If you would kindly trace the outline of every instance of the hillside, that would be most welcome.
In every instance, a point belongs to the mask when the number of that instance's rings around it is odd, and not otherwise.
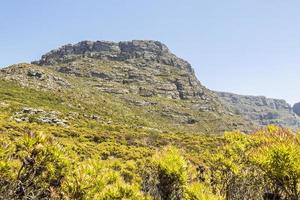
[[[46,54],[38,61],[13,65],[0,70],[0,200],[16,199],[83,200],[95,199],[100,200],[243,200],[278,199],[298,199],[300,192],[300,157],[299,136],[287,129],[270,125],[254,132],[250,131],[257,128],[255,119],[246,119],[238,113],[233,113],[234,108],[225,103],[212,91],[204,87],[196,77],[190,64],[171,53],[164,44],[154,41],[107,42],[99,41],[86,41],[71,45],[67,45]],[[276,102],[277,107],[282,104],[285,110],[284,103]]]
[[[138,127],[145,127],[157,129],[161,131],[173,131],[207,133],[221,133],[227,130],[240,129],[244,131],[249,131],[253,125],[239,117],[230,115],[212,91],[207,89],[198,81],[190,64],[171,53],[165,45],[155,41],[137,41],[116,43],[99,41],[94,42],[86,41],[73,45],[67,45],[43,55],[41,60],[28,64],[13,65],[0,71],[0,79],[13,81],[22,86],[31,88],[40,91],[46,91],[65,99],[63,103],[66,110],[74,111],[74,115],[97,116],[106,123],[115,124],[134,125]],[[82,113],[73,109],[81,105]],[[23,107],[31,107],[30,104]],[[68,116],[69,113],[62,113]]]
[[[291,128],[295,130],[300,130],[300,119],[294,111],[292,107],[284,100],[274,99],[267,98],[262,96],[253,96],[239,95],[230,93],[222,92],[216,92],[223,104],[227,106],[233,113],[240,116],[261,126],[265,126],[269,124],[273,124],[284,127]]]

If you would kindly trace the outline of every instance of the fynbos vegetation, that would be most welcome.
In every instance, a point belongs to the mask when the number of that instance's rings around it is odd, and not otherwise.
[[[167,141],[164,145],[149,144],[143,147],[137,144],[128,144],[128,139],[99,143],[88,141],[83,142],[82,146],[90,146],[89,152],[84,152],[74,147],[75,141],[60,141],[50,133],[35,132],[28,127],[14,127],[4,130],[1,140],[0,153],[1,160],[0,165],[1,186],[0,193],[2,199],[167,199],[268,199],[299,199],[300,163],[300,137],[288,130],[273,126],[269,126],[250,135],[237,132],[227,132],[223,137],[182,135],[171,135],[166,137]],[[14,128],[19,136],[12,139],[8,134]],[[110,156],[100,156],[105,154]]]
[[[0,70],[0,200],[16,199],[117,200],[126,199],[141,200],[145,199],[164,200],[261,200],[299,200],[300,190],[300,136],[291,130],[272,125],[262,128],[234,113],[231,107],[226,107],[214,93],[202,86],[195,76],[190,64],[171,53],[164,44],[153,41],[136,41],[115,43],[109,42],[91,42],[87,41],[72,45],[68,45],[47,54],[34,64],[20,64]],[[299,120],[295,115],[292,119]]]

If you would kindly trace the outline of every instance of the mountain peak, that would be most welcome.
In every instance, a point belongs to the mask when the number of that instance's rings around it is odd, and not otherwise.
[[[82,41],[78,43],[65,45],[42,56],[41,60],[32,63],[45,68],[51,68],[60,73],[70,75],[72,74],[78,77],[94,78],[101,82],[113,84],[108,87],[100,87],[106,91],[111,91],[114,86],[119,85],[116,93],[126,93],[129,91],[135,91],[132,93],[137,93],[148,96],[163,96],[174,99],[190,99],[194,98],[201,99],[206,99],[206,93],[210,94],[201,84],[196,77],[190,64],[184,60],[171,53],[167,46],[160,42],[152,40],[134,40],[130,41],[117,42],[105,41]]]
[[[115,61],[125,61],[129,62],[133,60],[136,62],[136,60],[144,61],[145,63],[154,62],[167,65],[186,70],[193,73],[193,70],[190,64],[182,59],[179,58],[172,53],[171,52],[166,45],[158,41],[150,40],[133,40],[131,41],[116,42],[106,41],[82,41],[76,44],[71,44],[65,45],[42,56],[42,58],[38,61],[33,62],[34,64],[43,65],[51,65],[68,62],[84,57]]]

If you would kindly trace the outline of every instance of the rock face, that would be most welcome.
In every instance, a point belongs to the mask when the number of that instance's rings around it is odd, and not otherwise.
[[[212,99],[212,93],[204,87],[201,84],[197,79],[190,64],[172,54],[165,45],[157,41],[142,41],[134,40],[136,41],[113,43],[115,42],[95,41],[97,42],[87,41],[80,42],[74,45],[67,45],[43,55],[40,61],[32,62],[35,64],[52,68],[61,73],[82,77],[97,79],[97,83],[93,86],[104,92],[118,94],[123,94],[134,93],[145,97],[158,96],[173,99],[201,99],[209,103]],[[110,66],[106,67],[104,66],[110,62]],[[211,107],[209,109],[215,109]]]
[[[300,102],[295,104],[294,103],[293,109],[294,113],[296,113],[299,117],[300,115]]]
[[[41,65],[51,65],[63,62],[74,60],[83,57],[87,57],[100,59],[104,59],[115,61],[133,61],[133,63],[135,59],[141,59],[146,62],[139,64],[142,65],[148,65],[148,62],[155,62],[164,64],[172,66],[189,71],[193,71],[191,65],[187,62],[177,57],[169,51],[169,49],[163,44],[157,41],[134,40],[134,41],[121,42],[117,43],[104,41],[83,41],[78,43],[74,45],[69,44],[62,47],[56,50],[54,50],[42,56],[41,60],[33,63]]]
[[[136,93],[146,97],[153,96],[161,96],[174,99],[181,99],[202,98],[210,101],[209,97],[205,95],[204,88],[197,79],[190,64],[172,54],[164,44],[156,41],[136,41],[113,43],[115,42],[95,41],[97,42],[85,41],[72,45],[67,45],[52,51],[43,56],[40,60],[32,63],[45,66],[56,66],[56,70],[61,73],[70,74],[80,77],[87,77],[97,79],[102,83],[93,86],[104,92],[119,94]],[[102,61],[114,61],[114,65],[108,68],[98,68],[93,66],[95,60]],[[87,61],[86,64],[78,60]]]
[[[295,129],[295,130],[300,129],[300,118],[294,113],[292,108],[285,100],[273,99],[268,98],[261,96],[253,96],[239,95],[230,93],[222,92],[216,92],[216,93],[224,104],[235,114],[242,116],[261,125],[275,124],[280,126],[289,127]]]

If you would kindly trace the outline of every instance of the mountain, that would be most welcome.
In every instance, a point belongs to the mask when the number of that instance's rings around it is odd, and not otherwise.
[[[164,44],[156,41],[142,41],[137,40],[128,42],[84,41],[73,45],[69,44],[43,55],[41,59],[30,64],[17,64],[1,70],[0,79],[8,81],[13,81],[22,86],[31,88],[37,91],[46,91],[67,99],[63,103],[66,110],[70,110],[79,116],[78,111],[71,109],[79,105],[86,115],[92,116],[96,115],[107,123],[116,124],[133,125],[137,127],[146,127],[164,131],[176,131],[206,133],[221,133],[226,130],[240,129],[247,132],[252,129],[253,125],[242,118],[227,111],[216,95],[198,81],[190,64],[174,55]],[[61,114],[67,118],[69,113]],[[23,106],[32,107],[29,103]]]
[[[67,45],[46,54],[38,61],[13,65],[0,70],[0,200],[13,199],[125,199],[148,200],[152,199],[173,200],[193,199],[197,200],[246,199],[297,199],[299,195],[300,154],[299,135],[280,127],[270,125],[253,132],[261,124],[272,122],[288,123],[294,119],[291,107],[283,101],[267,99],[263,97],[249,97],[211,91],[205,87],[198,81],[190,64],[174,55],[165,45],[156,41],[132,41],[126,42],[85,41],[72,45]],[[235,129],[251,132],[246,134]]]
[[[261,126],[265,126],[269,124],[273,124],[278,125],[284,127],[288,127],[296,130],[300,129],[300,118],[296,115],[297,111],[297,105],[294,106],[294,112],[292,107],[284,100],[267,98],[263,96],[253,96],[241,95],[223,92],[216,92],[223,104],[227,106],[234,114],[239,115]]]

